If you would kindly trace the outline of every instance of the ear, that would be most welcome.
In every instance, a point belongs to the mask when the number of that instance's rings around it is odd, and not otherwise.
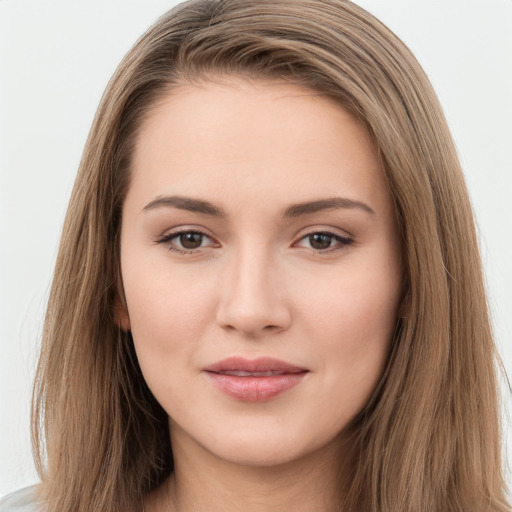
[[[131,328],[130,320],[126,306],[122,301],[119,296],[116,296],[113,307],[114,319],[115,324],[122,330],[126,332],[130,330]]]

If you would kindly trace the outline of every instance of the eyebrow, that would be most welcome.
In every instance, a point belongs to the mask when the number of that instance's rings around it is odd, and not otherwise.
[[[285,209],[282,215],[283,218],[295,218],[304,215],[316,213],[322,211],[341,209],[359,209],[369,214],[374,215],[375,211],[368,205],[360,201],[347,198],[337,197],[329,198],[305,202],[292,205]],[[225,211],[221,208],[207,201],[178,195],[171,196],[162,196],[158,197],[146,205],[142,211],[147,211],[162,207],[171,207],[215,217],[223,218],[227,217]]]
[[[156,198],[145,206],[142,211],[147,211],[162,207],[171,207],[194,212],[217,217],[225,217],[227,216],[223,209],[207,201],[181,196],[173,195],[175,196],[161,196]]]
[[[369,214],[374,215],[375,211],[368,205],[360,201],[347,198],[337,197],[324,199],[301,203],[292,205],[285,210],[283,217],[296,217],[321,211],[340,209],[354,209],[352,208],[360,209]]]

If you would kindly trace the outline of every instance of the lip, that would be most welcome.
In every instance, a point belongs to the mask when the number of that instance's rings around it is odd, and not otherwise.
[[[268,400],[296,386],[302,381],[309,371],[281,360],[269,357],[262,357],[252,360],[239,357],[230,357],[206,367],[203,370],[214,386],[225,394],[240,401],[255,402],[260,402]]]

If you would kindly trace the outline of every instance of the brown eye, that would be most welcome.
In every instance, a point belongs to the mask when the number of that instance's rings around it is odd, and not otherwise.
[[[311,249],[319,253],[331,253],[340,250],[353,243],[353,238],[346,237],[330,232],[315,232],[307,235],[302,238],[297,245]]]
[[[312,248],[319,250],[328,249],[331,245],[333,237],[329,235],[320,233],[309,235],[309,241]]]
[[[170,233],[157,240],[157,243],[166,246],[168,250],[183,254],[193,253],[197,250],[216,246],[216,244],[211,237],[199,231],[184,230],[179,232]]]
[[[201,247],[203,240],[203,236],[201,233],[193,232],[187,232],[179,235],[179,241],[182,247],[189,250],[194,249]]]

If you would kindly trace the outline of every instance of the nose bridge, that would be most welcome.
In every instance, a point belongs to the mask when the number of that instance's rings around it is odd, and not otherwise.
[[[224,270],[225,274],[222,280],[222,294],[217,317],[219,324],[226,328],[238,331],[247,335],[254,336],[264,332],[285,330],[288,326],[290,321],[290,313],[279,278],[278,262],[270,249],[262,244],[247,242],[232,252]]]

